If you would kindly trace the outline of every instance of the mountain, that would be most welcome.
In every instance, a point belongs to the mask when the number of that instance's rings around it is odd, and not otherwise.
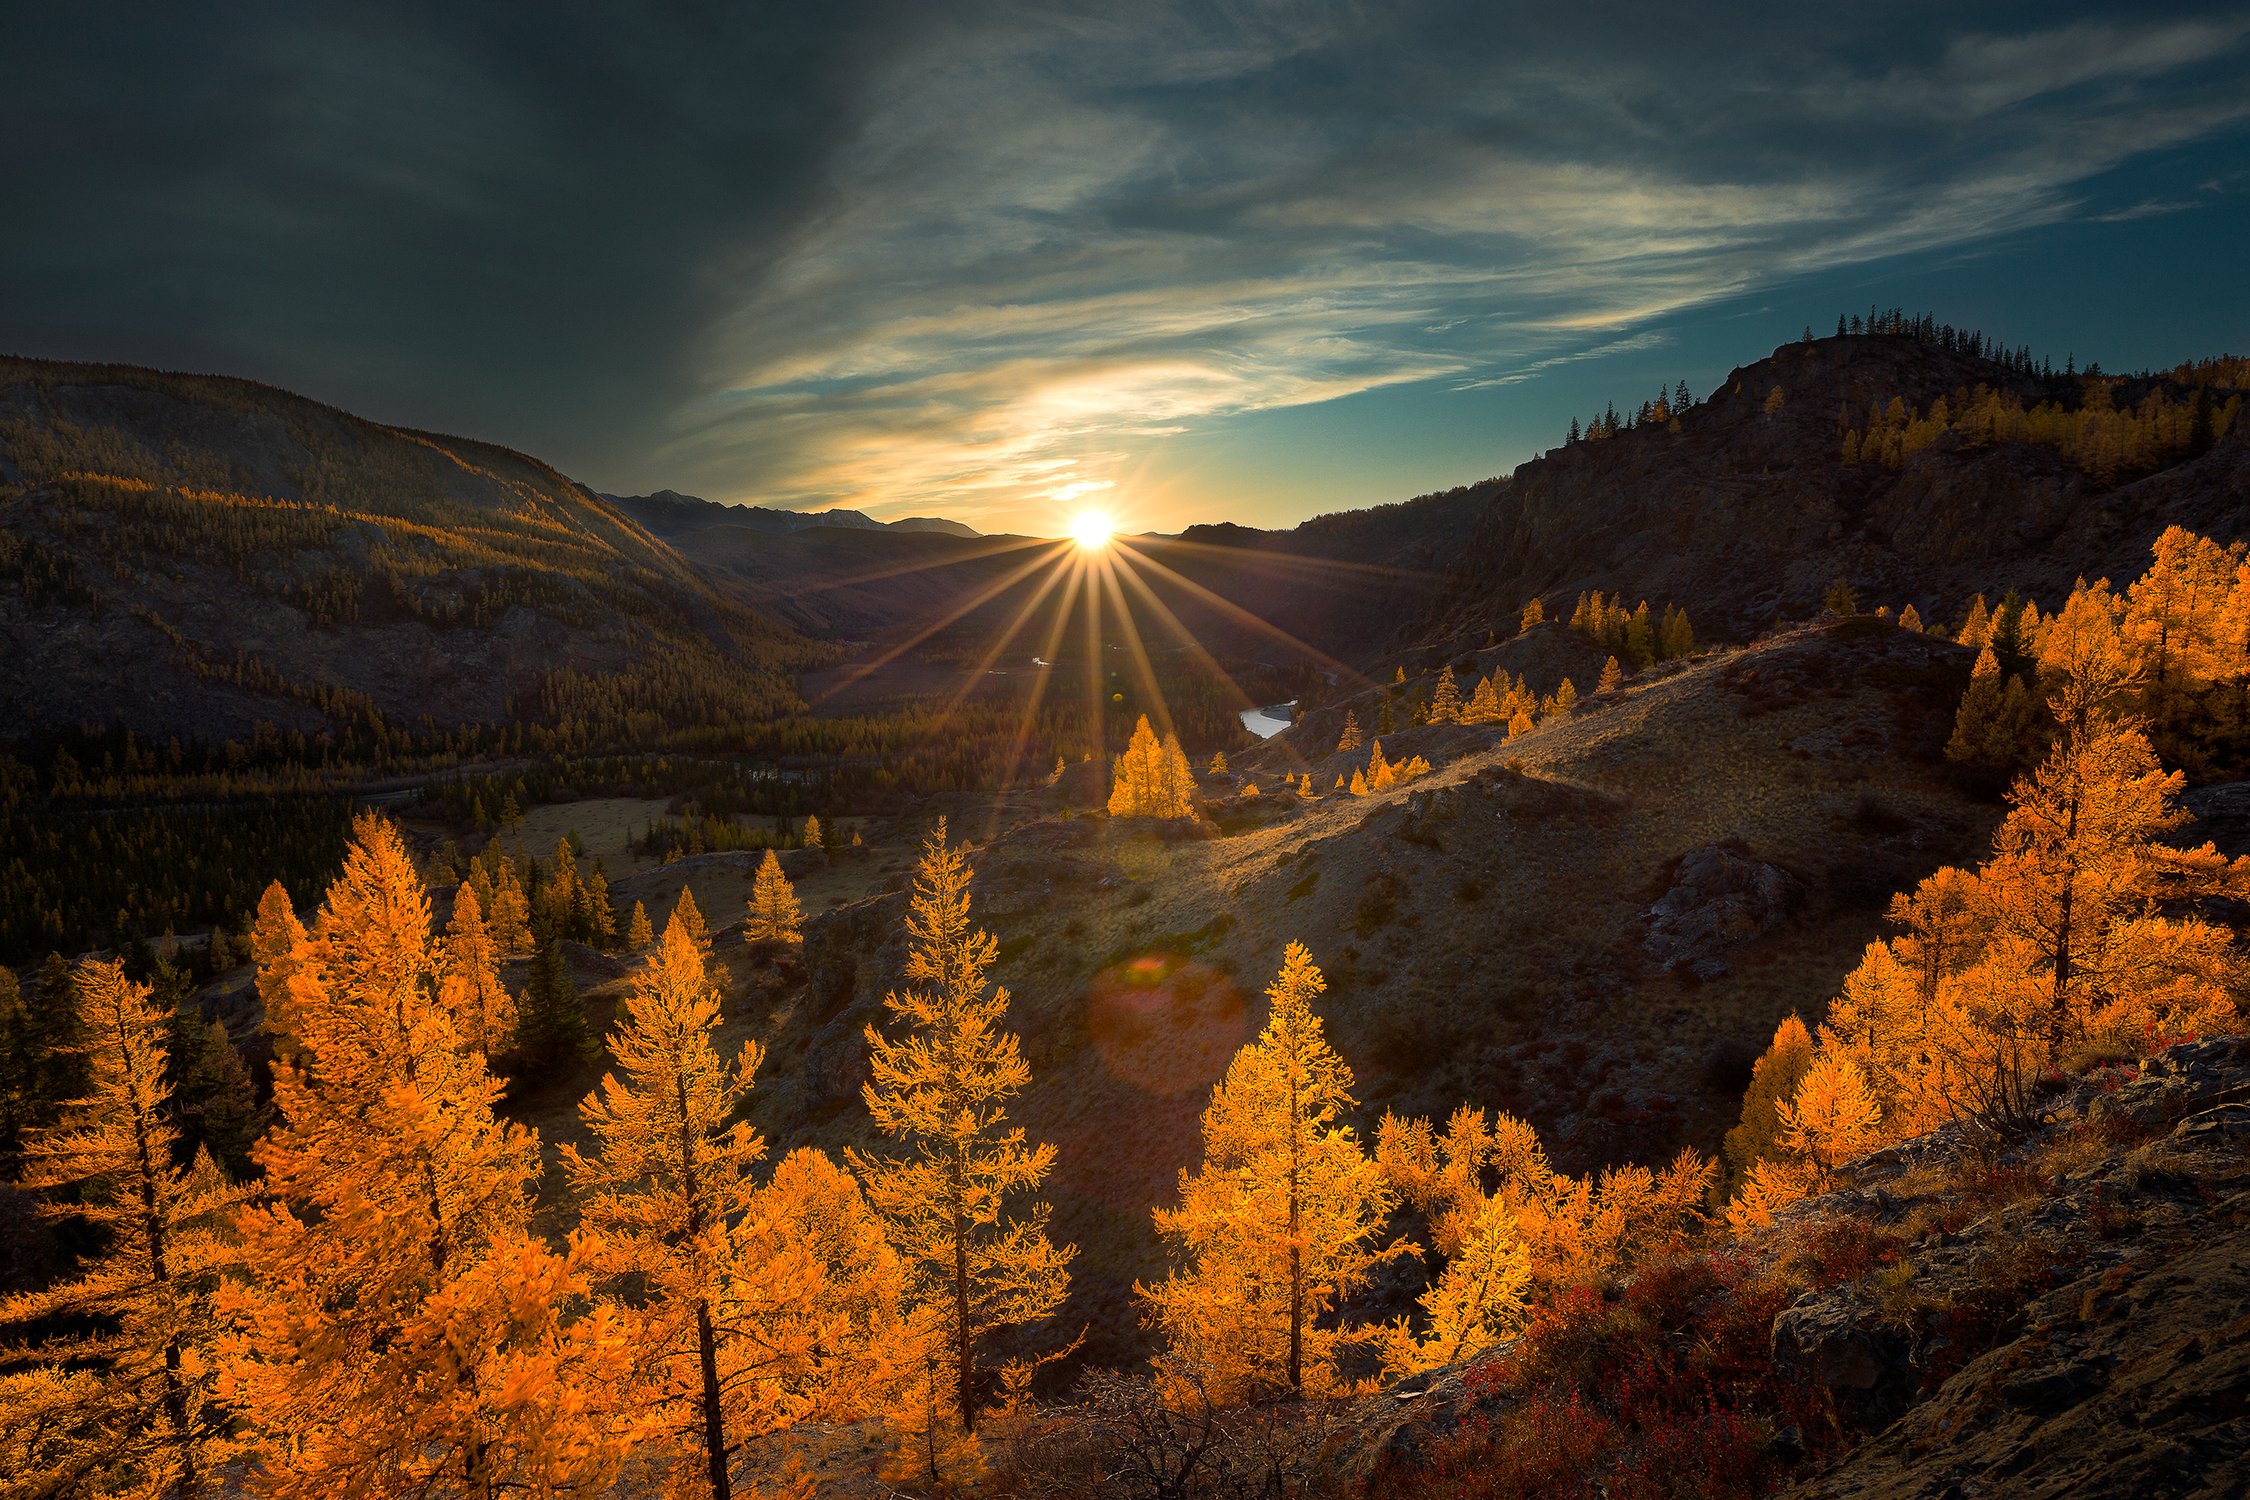
[[[974,537],[981,534],[963,522],[937,517],[908,517],[887,523],[890,528],[897,531],[939,533],[959,537]]]
[[[713,526],[732,526],[773,534],[788,534],[809,529],[899,530],[913,532],[937,532],[969,538],[980,534],[964,523],[938,518],[908,518],[885,523],[856,510],[842,508],[808,512],[714,502],[666,489],[644,496],[606,496],[602,497],[659,535],[675,537]]]
[[[1026,539],[902,527],[806,527],[773,531],[757,523],[716,519],[668,534],[672,543],[714,584],[795,629],[822,640],[863,642],[942,618],[960,602],[999,580],[1026,559]],[[1007,601],[995,600],[982,615],[967,620],[963,630],[980,631],[997,622]],[[740,507],[712,507],[730,513]]]
[[[1577,593],[1592,589],[1685,604],[1700,628],[1740,638],[1779,618],[1810,615],[1833,580],[1846,577],[1865,598],[1951,620],[1976,590],[1995,595],[2011,586],[2056,602],[2077,576],[2137,576],[2155,536],[2173,521],[2226,542],[2250,532],[2250,424],[2236,422],[2214,443],[2195,439],[2198,392],[2213,390],[2220,424],[2250,381],[2250,364],[2232,359],[2131,380],[2033,374],[2022,360],[2001,361],[1964,351],[1959,340],[1884,333],[1793,343],[1733,372],[1711,397],[1665,419],[1549,451],[1494,487],[1446,592],[1415,623],[1424,638],[1457,637],[1511,624],[1533,596],[1567,612]],[[1918,416],[1895,462],[1845,462],[1845,441]],[[1981,400],[2003,420],[1990,437],[1962,417]],[[1942,401],[1956,425],[1942,432],[1930,419]]]
[[[1443,583],[1500,483],[1487,482],[1413,500],[1317,517],[1289,530],[1269,531],[1224,522],[1120,539],[1147,563],[1135,570],[1200,642],[1221,654],[1294,656],[1292,640],[1322,655],[1357,659],[1386,644]],[[654,496],[618,498],[619,506],[756,606],[821,639],[865,639],[925,627],[1019,568],[1039,544],[1035,539],[981,535],[959,522],[925,517],[878,524],[854,511],[803,513],[725,505],[662,491]],[[982,642],[1014,620],[1018,604],[1045,576],[1035,573],[948,623],[947,643]]]
[[[536,460],[494,445],[382,425],[272,387],[226,378],[13,358],[0,360],[0,578],[0,692],[16,733],[123,725],[146,738],[247,739],[265,725],[304,734],[527,723],[621,728],[634,713],[695,722],[772,713],[794,701],[788,671],[817,653],[791,631],[710,586],[679,553],[613,504]]]
[[[1158,567],[1151,582],[1198,637],[1249,654],[1272,654],[1293,640],[1355,665],[1370,661],[1427,611],[1431,596],[1444,594],[1458,558],[1503,487],[1502,480],[1491,480],[1413,499],[1319,516],[1281,532],[1224,523],[1193,526],[1176,535],[1135,539],[1135,546]]]

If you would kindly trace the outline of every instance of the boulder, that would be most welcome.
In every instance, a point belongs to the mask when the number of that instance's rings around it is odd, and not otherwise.
[[[1659,964],[1708,980],[1726,972],[1725,952],[1768,932],[1785,918],[1798,890],[1798,883],[1779,867],[1755,861],[1719,844],[1686,854],[1679,863],[1670,889],[1646,911],[1645,951]]]

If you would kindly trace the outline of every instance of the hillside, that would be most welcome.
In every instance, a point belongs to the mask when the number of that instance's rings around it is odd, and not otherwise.
[[[1270,656],[1286,652],[1292,639],[1356,666],[1372,660],[1438,596],[1477,524],[1505,485],[1487,481],[1405,501],[1314,517],[1289,530],[1271,531],[1224,523],[1192,526],[1177,535],[1136,539],[1135,546],[1157,566],[1152,583],[1191,631],[1206,642]],[[1165,569],[1189,581],[1190,588],[1167,579]]]
[[[1417,637],[1456,638],[1511,624],[1527,598],[1544,595],[1551,611],[1589,589],[1686,604],[1704,631],[1740,638],[1781,617],[1803,617],[1834,579],[1845,576],[1867,597],[1950,621],[1977,590],[1994,595],[2012,586],[2051,602],[2078,576],[2135,576],[2163,525],[2177,523],[2228,542],[2250,531],[2240,500],[2250,489],[2250,424],[2237,423],[2205,452],[2179,441],[2136,457],[2093,446],[1945,433],[1898,462],[1844,462],[1844,443],[1896,400],[1925,417],[1941,399],[1957,414],[1980,387],[2026,409],[2053,402],[2067,431],[2070,413],[2130,411],[2161,392],[2170,428],[2186,434],[2200,387],[2186,374],[2115,382],[2044,376],[1905,334],[1856,334],[1786,345],[1732,373],[1709,397],[1667,420],[1569,444],[1523,465],[1493,493],[1448,589],[1416,625]],[[2236,362],[2219,362],[2208,378],[2223,411]]]
[[[667,539],[713,583],[760,610],[815,638],[841,641],[878,639],[941,619],[958,604],[1017,570],[1028,555],[1023,540],[909,527],[806,527],[775,531],[753,522],[719,519],[666,533]],[[980,639],[1013,615],[1022,591],[1000,597],[962,621],[961,635]]]
[[[1354,1408],[1330,1464],[1351,1477],[1337,1492],[1416,1499],[1563,1493],[1614,1463],[1615,1494],[1667,1494],[1652,1467],[1669,1464],[1701,1493],[1785,1493],[1798,1500],[1964,1496],[2215,1496],[2239,1493],[2250,1442],[2241,1414],[2250,1389],[2243,1334],[2250,1329],[2250,1109],[2250,1041],[2221,1036],[2049,1082],[2037,1126],[1995,1150],[1950,1127],[1840,1167],[1836,1191],[1796,1206],[1772,1226],[1707,1252],[1658,1261],[1624,1284],[1589,1289],[1581,1311],[1628,1380],[1591,1382],[1569,1329],[1549,1323],[1457,1367],[1410,1379]],[[1537,1431],[1575,1391],[1577,1442]]]
[[[308,734],[531,723],[621,723],[635,713],[662,712],[689,719],[774,712],[793,700],[785,669],[808,654],[792,633],[711,589],[673,549],[603,499],[535,460],[488,444],[382,426],[289,393],[243,381],[130,368],[0,359],[0,577],[0,691],[18,732],[92,724],[128,726],[146,739],[247,739],[261,723]]]
[[[1277,786],[1296,753],[1279,741],[1238,759],[1237,780],[1259,780],[1265,797],[1215,803],[1216,835],[1162,835],[1075,812],[1101,793],[1079,772],[1054,791],[958,806],[956,830],[979,840],[976,917],[995,933],[1034,1081],[1017,1114],[1035,1138],[1057,1143],[1057,1229],[1083,1248],[1069,1323],[1090,1325],[1089,1360],[1113,1363],[1146,1347],[1129,1286],[1158,1266],[1148,1212],[1197,1154],[1196,1119],[1229,1056],[1262,1022],[1262,993],[1289,938],[1305,940],[1327,975],[1329,1032],[1358,1075],[1364,1126],[1386,1111],[1442,1115],[1469,1098],[1537,1124],[1563,1168],[1663,1159],[1686,1143],[1710,1150],[1734,1119],[1749,1062],[1783,1014],[1819,1005],[1874,935],[1892,890],[1981,850],[1997,811],[1960,793],[1939,752],[1969,653],[1938,639],[1848,623],[1816,627],[1646,677],[1503,745],[1497,729],[1436,725],[1385,738],[1388,756],[1427,755],[1436,772],[1394,793],[1299,802]],[[811,922],[801,974],[741,974],[740,1024],[769,1048],[752,1116],[771,1139],[857,1140],[864,1038],[901,961],[902,876],[885,893],[847,902]],[[866,858],[899,869],[921,821],[870,834]],[[1361,757],[1321,756],[1309,764],[1323,788]],[[716,927],[741,909],[707,904]]]

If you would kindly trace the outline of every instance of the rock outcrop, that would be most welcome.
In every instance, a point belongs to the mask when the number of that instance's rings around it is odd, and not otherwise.
[[[1786,872],[1715,844],[1692,852],[1680,860],[1671,888],[1647,912],[1648,928],[1643,947],[1658,964],[1707,981],[1727,972],[1726,951],[1772,930],[1786,918],[1797,884]]]

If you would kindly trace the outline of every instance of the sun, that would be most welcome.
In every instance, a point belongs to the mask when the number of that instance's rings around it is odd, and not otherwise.
[[[1114,533],[1114,524],[1107,514],[1097,511],[1085,511],[1073,518],[1070,525],[1070,537],[1082,551],[1099,551],[1108,545]]]

